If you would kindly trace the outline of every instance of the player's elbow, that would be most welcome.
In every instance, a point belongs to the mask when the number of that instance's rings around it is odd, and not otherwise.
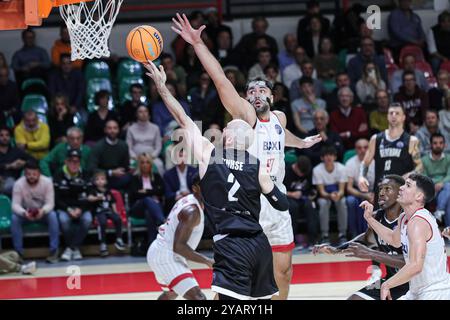
[[[416,262],[412,262],[411,264],[410,262],[410,271],[413,276],[417,275],[421,273],[423,268],[423,264],[421,263]]]
[[[175,241],[173,246],[173,250],[175,254],[176,253],[182,256],[185,256],[185,252],[186,246],[184,243],[177,241]]]

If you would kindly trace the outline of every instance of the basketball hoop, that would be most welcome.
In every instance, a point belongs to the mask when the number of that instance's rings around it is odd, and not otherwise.
[[[79,59],[87,59],[109,57],[110,53],[108,46],[108,40],[114,23],[124,0],[93,0],[95,1],[83,2],[75,4],[67,4],[59,6],[60,13],[67,26],[71,40],[71,45],[72,49],[71,56],[72,61]]]

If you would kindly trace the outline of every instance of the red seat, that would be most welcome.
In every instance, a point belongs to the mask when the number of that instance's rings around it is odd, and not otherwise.
[[[445,70],[449,72],[450,72],[450,61],[446,61],[446,62],[441,63],[440,68],[440,70]]]
[[[428,63],[424,61],[419,61],[417,62],[416,63],[416,68],[423,72],[426,79],[430,86],[431,87],[436,87],[437,85],[437,81],[435,77],[434,76],[431,65]]]
[[[126,226],[127,224],[127,216],[125,207],[122,195],[119,191],[112,189],[111,188],[111,192],[114,198],[116,203],[116,207],[117,211],[121,218],[122,222],[122,224]],[[113,228],[114,226],[111,220],[107,220],[107,227],[109,228]],[[94,219],[94,221],[93,225],[96,229],[98,227],[98,223],[97,219]]]
[[[403,66],[403,60],[405,56],[411,54],[415,56],[416,62],[423,61],[425,61],[425,58],[423,53],[422,48],[419,47],[415,45],[407,45],[401,49],[399,57],[400,65]]]

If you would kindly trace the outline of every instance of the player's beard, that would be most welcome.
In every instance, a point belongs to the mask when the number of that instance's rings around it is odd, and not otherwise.
[[[265,101],[262,99],[257,99],[261,102],[262,106],[258,108],[257,109],[253,103],[253,105],[255,109],[257,116],[260,116],[265,114],[269,111],[270,111],[271,106],[271,102],[269,98],[268,97],[266,101]],[[256,103],[256,102],[257,101],[253,102]]]

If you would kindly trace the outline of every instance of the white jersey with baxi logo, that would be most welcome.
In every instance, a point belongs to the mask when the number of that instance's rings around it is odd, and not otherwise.
[[[248,152],[252,155],[258,158],[262,166],[266,168],[272,179],[275,185],[279,188],[281,192],[286,193],[286,188],[283,184],[285,173],[284,151],[285,147],[285,131],[278,118],[273,112],[270,112],[270,119],[266,121],[257,119],[254,129],[255,136],[253,144],[249,147]],[[264,195],[261,195],[261,204],[260,223],[274,251],[287,251],[294,248],[291,219],[288,211],[278,211],[272,207]]]

